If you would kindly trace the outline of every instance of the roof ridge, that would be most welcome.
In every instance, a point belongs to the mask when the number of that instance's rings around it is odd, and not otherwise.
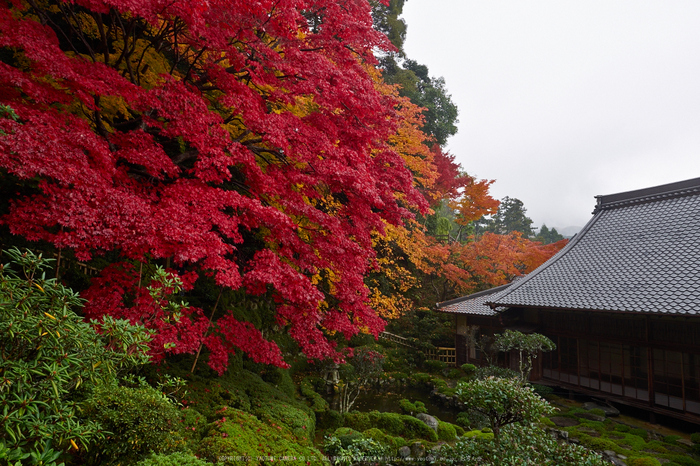
[[[511,284],[514,285],[500,292],[491,300],[484,303],[493,309],[499,306],[504,306],[508,304],[497,302],[499,301],[530,281],[544,271],[563,258],[581,239],[591,228],[601,216],[598,212],[582,229],[582,230],[571,239],[564,248],[540,266],[534,271],[530,273],[520,280]]]
[[[513,284],[515,282],[511,282],[506,284],[484,290],[468,295],[457,298],[450,300],[436,303],[436,308],[440,309],[440,308],[455,304],[461,302],[479,297],[486,295],[493,294],[504,290]]]
[[[601,195],[595,196],[597,200],[597,204],[593,212],[595,214],[601,210],[609,209],[638,204],[656,201],[658,200],[685,196],[700,193],[700,178],[692,179],[646,188],[608,195]]]

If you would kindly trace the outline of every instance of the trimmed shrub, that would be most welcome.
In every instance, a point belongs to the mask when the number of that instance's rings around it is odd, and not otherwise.
[[[437,433],[421,420],[408,416],[401,416],[404,424],[403,436],[407,438],[420,438],[434,442],[438,441]]]
[[[545,385],[535,384],[531,384],[532,387],[535,392],[536,393],[540,396],[544,398],[545,397],[552,394],[555,390],[553,388]]]
[[[451,425],[455,428],[456,434],[456,435],[460,437],[464,435],[465,434],[465,430],[461,427],[458,425],[453,424]]]
[[[471,376],[475,373],[477,368],[475,365],[471,364],[462,364],[461,369],[467,376]]]
[[[316,392],[315,387],[318,379],[323,380],[317,377],[305,377],[300,384],[300,390],[302,395],[309,401],[311,409],[315,412],[328,410],[329,406],[328,402],[319,394]]]
[[[426,360],[423,365],[426,370],[431,373],[439,373],[447,367],[445,362],[437,360]]]
[[[700,444],[700,433],[694,433],[690,435],[690,439],[693,443]]]
[[[198,458],[190,453],[178,452],[168,454],[155,454],[137,463],[136,466],[208,466],[210,463]]]
[[[322,429],[333,430],[343,426],[344,418],[343,414],[336,410],[327,410],[316,414],[317,418],[317,426]]]
[[[343,448],[346,448],[356,440],[363,438],[361,433],[353,429],[346,427],[342,427],[337,429],[333,432],[332,436],[339,439]]]
[[[392,454],[396,454],[397,450],[401,447],[407,445],[406,440],[401,437],[397,437],[389,435],[377,428],[373,428],[363,432],[364,437],[370,438],[385,445],[386,445],[392,449]]]
[[[475,372],[475,377],[479,379],[485,379],[489,377],[494,377],[507,379],[518,378],[519,376],[518,372],[510,369],[496,366],[486,366],[477,368]]]
[[[452,424],[438,420],[438,427],[437,432],[438,440],[441,440],[449,442],[455,440],[457,435],[455,427]]]
[[[416,401],[415,403],[411,403],[408,399],[401,399],[399,402],[400,409],[404,414],[413,415],[421,413],[427,413],[427,409],[425,407],[424,403],[420,401]]]
[[[451,369],[446,373],[447,378],[452,379],[459,379],[462,375],[462,371],[458,369]]]
[[[85,404],[85,416],[102,424],[105,431],[111,432],[107,441],[100,444],[99,448],[93,449],[95,455],[94,462],[98,464],[110,462],[133,463],[150,453],[171,453],[185,445],[181,434],[182,416],[177,407],[159,391],[147,385],[137,388],[132,388],[110,384],[96,388]]]

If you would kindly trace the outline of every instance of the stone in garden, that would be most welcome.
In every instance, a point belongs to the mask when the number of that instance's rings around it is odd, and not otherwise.
[[[677,443],[690,447],[691,447],[695,444],[693,442],[689,440],[684,438],[681,438],[676,440]]]
[[[550,418],[550,420],[556,425],[560,427],[569,427],[577,425],[581,423],[577,420],[572,418],[557,416]]]
[[[411,454],[413,458],[421,458],[425,456],[425,452],[426,452],[425,446],[421,443],[420,442],[416,442],[411,445]]]
[[[436,418],[427,414],[423,413],[420,413],[415,416],[426,424],[432,429],[436,432],[437,432],[438,428],[438,422]]]
[[[411,454],[411,450],[408,446],[404,446],[398,449],[398,453],[399,457],[404,458],[408,458]]]

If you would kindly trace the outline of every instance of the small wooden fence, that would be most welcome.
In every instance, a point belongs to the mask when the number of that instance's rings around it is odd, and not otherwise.
[[[449,366],[456,366],[456,348],[452,347],[439,347],[434,350],[429,350],[428,354],[428,358],[434,360],[438,360],[444,362]]]
[[[378,335],[380,339],[391,341],[399,345],[414,349],[416,349],[415,345],[411,341],[406,338],[402,337],[398,335],[387,332],[382,332]]]
[[[428,359],[443,361],[449,366],[456,366],[456,348],[444,347],[437,347],[439,348],[429,350],[427,355]],[[410,340],[404,337],[387,332],[380,332],[379,338],[390,341],[402,346],[418,350],[419,348]]]

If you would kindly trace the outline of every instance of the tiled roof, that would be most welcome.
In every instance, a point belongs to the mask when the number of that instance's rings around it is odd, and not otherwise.
[[[495,310],[485,304],[494,294],[507,288],[510,284],[490,289],[452,300],[439,303],[436,306],[438,311],[450,313],[489,316],[493,316],[497,314],[498,309]]]
[[[488,302],[496,306],[513,306],[691,315],[700,314],[700,178],[636,191],[599,197],[593,219],[559,253],[526,277],[491,298]]]

